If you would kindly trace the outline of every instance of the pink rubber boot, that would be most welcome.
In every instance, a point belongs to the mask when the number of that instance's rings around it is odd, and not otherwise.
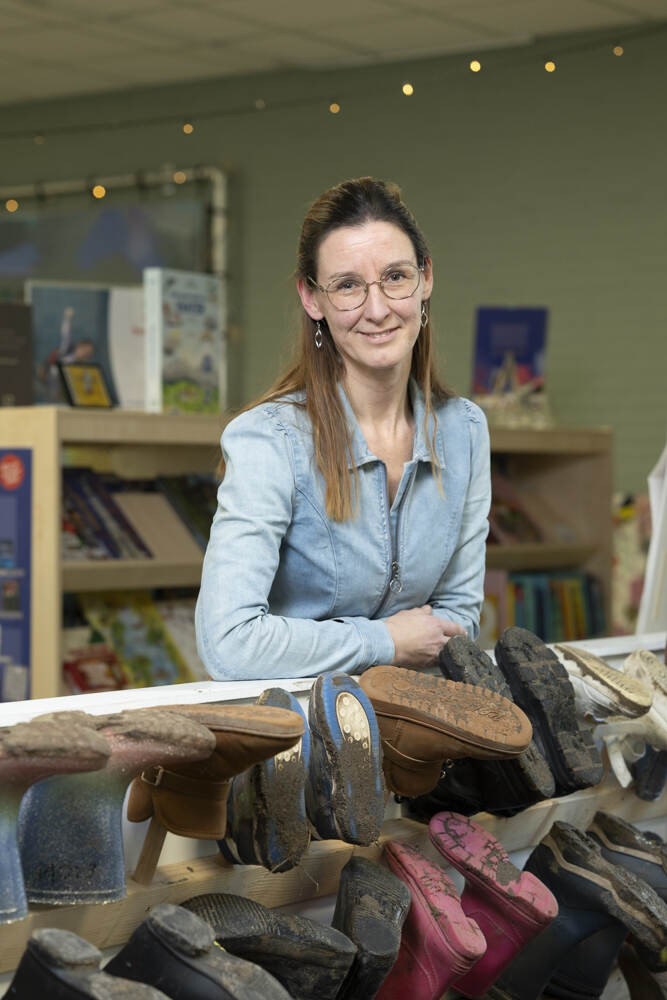
[[[411,907],[403,927],[400,949],[395,963],[376,996],[376,1000],[438,1000],[450,985],[461,977],[485,952],[486,944],[477,924],[462,912],[459,896],[451,880],[439,866],[430,861],[413,845],[398,841],[390,841],[385,844],[384,857],[390,869],[408,886],[411,896]]]
[[[432,817],[429,827],[431,841],[448,862],[464,876],[466,883],[461,902],[464,913],[478,924],[487,942],[487,952],[471,971],[463,975],[456,983],[456,990],[468,997],[481,997],[518,953],[556,917],[558,910],[557,900],[545,885],[529,872],[521,872],[511,863],[503,846],[482,827],[468,818],[446,810]]]

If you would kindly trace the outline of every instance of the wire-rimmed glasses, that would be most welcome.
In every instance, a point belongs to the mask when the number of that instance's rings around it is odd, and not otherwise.
[[[350,311],[363,305],[367,298],[370,286],[377,284],[387,298],[398,300],[411,297],[418,288],[424,268],[411,264],[402,264],[389,267],[377,281],[367,282],[360,276],[355,274],[342,275],[335,278],[326,286],[321,286],[311,278],[307,279],[313,287],[325,293],[332,306],[340,311]]]

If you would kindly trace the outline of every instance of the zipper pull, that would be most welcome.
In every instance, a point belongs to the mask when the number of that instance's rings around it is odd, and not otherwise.
[[[389,589],[396,594],[401,592],[403,587],[400,574],[400,564],[396,561],[392,561],[392,570],[389,585]]]

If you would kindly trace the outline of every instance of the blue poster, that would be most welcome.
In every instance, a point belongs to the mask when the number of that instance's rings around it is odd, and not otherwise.
[[[31,519],[31,451],[27,449],[0,449],[0,701],[18,701],[30,698],[30,641]]]

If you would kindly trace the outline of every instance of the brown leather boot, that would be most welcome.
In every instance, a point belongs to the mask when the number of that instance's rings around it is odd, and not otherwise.
[[[201,704],[170,706],[166,710],[180,714],[209,728],[215,739],[214,752],[205,760],[149,768],[133,781],[128,802],[128,819],[133,822],[141,822],[155,815],[168,831],[186,837],[217,840],[225,836],[227,821],[227,802],[232,778],[253,765],[290,748],[304,735],[304,721],[296,712],[262,705],[233,705]]]
[[[406,796],[426,794],[436,786],[444,761],[461,757],[508,759],[521,754],[530,743],[533,728],[523,711],[503,696],[478,686],[451,681],[441,677],[389,665],[381,665],[369,669],[360,676],[359,683],[372,702],[382,737],[383,765],[387,785],[395,793]]]

